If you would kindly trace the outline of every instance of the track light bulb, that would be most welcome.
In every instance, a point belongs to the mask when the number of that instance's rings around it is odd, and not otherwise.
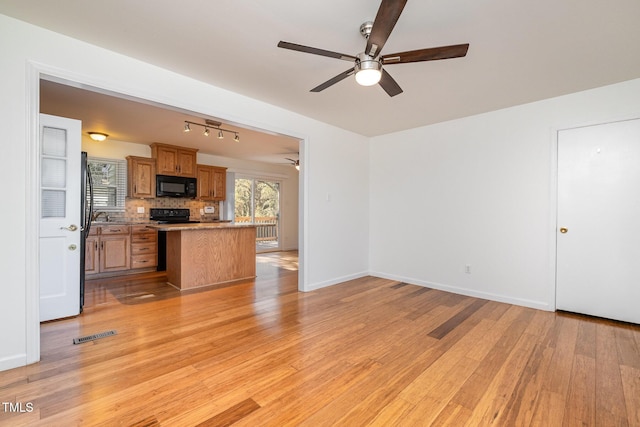
[[[189,123],[185,123],[184,130],[184,132],[190,132],[191,130]]]
[[[209,136],[209,129],[205,127],[204,136]]]
[[[224,137],[223,132],[224,131],[220,130],[219,129],[218,136],[217,135],[218,139],[223,139]]]
[[[235,142],[239,142],[240,140],[239,141],[239,136],[236,132],[234,139]]]

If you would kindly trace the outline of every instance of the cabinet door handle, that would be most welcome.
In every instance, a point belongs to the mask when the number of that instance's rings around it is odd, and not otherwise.
[[[104,246],[104,242],[101,242],[100,245],[100,249],[103,250]]]
[[[97,252],[98,248],[98,243],[96,240],[95,245],[95,249]]]

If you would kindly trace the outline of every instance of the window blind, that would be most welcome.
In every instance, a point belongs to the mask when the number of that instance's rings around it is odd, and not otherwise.
[[[88,158],[88,166],[92,176],[93,184],[94,210],[101,210],[124,211],[126,194],[127,183],[126,162],[123,160],[96,158]]]

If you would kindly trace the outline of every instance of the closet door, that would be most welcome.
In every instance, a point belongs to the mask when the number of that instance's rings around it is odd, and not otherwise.
[[[636,323],[640,323],[640,205],[640,119],[631,120],[560,131],[558,139],[558,206],[556,304],[557,309]]]

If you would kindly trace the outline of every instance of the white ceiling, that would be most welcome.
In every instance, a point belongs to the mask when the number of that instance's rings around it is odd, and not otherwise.
[[[40,111],[44,113],[81,120],[83,134],[90,132],[99,132],[108,134],[110,139],[148,145],[153,142],[158,142],[197,149],[202,153],[237,159],[279,164],[292,164],[286,158],[298,160],[299,140],[286,136],[266,133],[235,124],[225,123],[216,118],[196,115],[167,106],[161,106],[139,100],[126,99],[97,91],[84,89],[41,79],[40,90]],[[234,142],[234,133],[223,131],[224,139],[218,139],[216,130],[212,128],[209,136],[203,136],[204,127],[191,125],[192,132],[184,133],[185,121],[204,124],[207,118],[222,123],[220,128],[238,133],[240,141]]]
[[[299,113],[368,136],[379,135],[570,93],[640,77],[640,0],[449,0],[409,1],[384,49],[384,54],[435,46],[471,43],[466,58],[421,63],[390,65],[385,67],[405,91],[392,99],[379,87],[359,87],[351,77],[320,93],[309,93],[310,89],[349,68],[350,64],[344,61],[276,48],[278,41],[282,40],[348,54],[362,52],[365,43],[358,30],[361,22],[374,19],[380,0],[326,0],[322,1],[264,0],[108,0],[0,0],[0,12],[58,32]]]

